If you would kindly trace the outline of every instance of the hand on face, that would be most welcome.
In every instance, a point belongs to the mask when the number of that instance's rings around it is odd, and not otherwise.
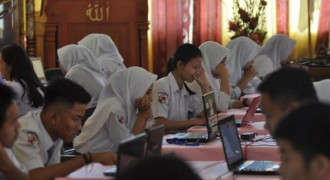
[[[251,61],[247,63],[243,68],[244,73],[244,77],[251,80],[256,76],[258,75],[258,73],[253,66],[253,61]]]
[[[228,69],[226,66],[226,59],[223,60],[223,61],[216,66],[215,73],[214,72],[215,78],[220,78],[220,79],[224,78],[228,78],[229,74]]]
[[[145,96],[141,97],[140,97],[135,100],[135,105],[137,108],[139,112],[143,112],[147,111],[151,109],[151,102],[149,98]]]
[[[196,81],[201,87],[208,86],[208,81],[204,71],[202,67],[200,67],[193,75],[193,77]]]

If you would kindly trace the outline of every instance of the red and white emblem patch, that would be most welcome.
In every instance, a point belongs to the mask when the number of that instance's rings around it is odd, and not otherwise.
[[[27,134],[28,138],[28,142],[31,144],[33,144],[38,141],[38,139],[36,135],[37,134],[31,133],[29,133]]]
[[[165,102],[168,96],[166,93],[158,93],[158,101],[161,103]]]
[[[118,122],[122,124],[124,123],[124,118],[120,116],[118,116]]]

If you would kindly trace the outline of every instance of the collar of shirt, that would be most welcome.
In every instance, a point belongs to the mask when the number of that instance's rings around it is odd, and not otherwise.
[[[176,92],[180,93],[178,94],[183,94],[184,96],[189,95],[189,93],[186,89],[184,85],[182,86],[181,91],[180,91],[176,80],[173,74],[172,73],[171,71],[168,75],[171,92],[171,93]]]
[[[40,134],[38,134],[38,138],[41,145],[42,147],[43,145],[44,149],[49,150],[55,143],[52,139],[47,131],[44,126],[42,122],[40,116],[40,112],[42,111],[38,111],[38,113],[36,115],[36,121],[38,122],[40,129]]]

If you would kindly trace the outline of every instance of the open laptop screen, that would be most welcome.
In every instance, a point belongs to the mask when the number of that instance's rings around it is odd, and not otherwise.
[[[232,115],[219,120],[219,131],[221,132],[221,136],[223,144],[224,151],[226,159],[227,159],[228,167],[233,167],[233,168],[238,164],[242,163],[244,160],[244,156],[241,147],[240,143],[240,139],[239,139],[236,125],[234,116]]]
[[[207,129],[209,137],[211,140],[215,138],[217,134],[218,130],[217,127],[218,120],[217,115],[217,110],[216,105],[214,92],[212,91],[202,96],[203,100],[204,106],[205,117],[207,121]]]
[[[41,81],[46,81],[44,70],[42,62],[40,57],[30,57],[34,70],[37,76],[40,80]]]

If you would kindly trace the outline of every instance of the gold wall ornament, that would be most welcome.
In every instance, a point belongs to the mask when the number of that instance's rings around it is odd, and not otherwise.
[[[104,20],[104,15],[106,21],[109,21],[109,13],[110,3],[108,0],[105,4],[105,6],[100,6],[100,5],[97,0],[92,4],[93,3],[89,3],[85,14],[92,22],[100,22]]]

